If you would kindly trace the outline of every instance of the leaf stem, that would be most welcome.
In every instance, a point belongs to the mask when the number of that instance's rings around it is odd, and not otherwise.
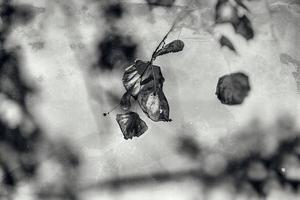
[[[173,30],[178,21],[179,21],[185,18],[185,16],[190,12],[194,10],[187,10],[187,11],[185,10],[186,13],[183,16],[182,15],[180,20],[180,15],[177,16],[173,23],[171,27],[160,42],[152,54],[150,62],[143,73],[142,73],[141,77],[142,77],[144,73],[148,68],[150,65],[151,67],[152,73],[154,80],[154,86],[155,90],[154,94],[156,94],[156,79],[154,71],[153,63],[156,58],[156,54],[160,48],[161,46],[165,44],[165,41],[169,35]]]

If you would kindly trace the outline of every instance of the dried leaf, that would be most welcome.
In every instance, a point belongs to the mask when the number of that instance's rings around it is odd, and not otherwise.
[[[235,52],[236,52],[236,50],[231,41],[226,37],[222,35],[219,41],[219,42],[223,48],[223,46],[226,46],[231,50]]]
[[[127,93],[124,93],[122,97],[120,102],[120,106],[123,110],[128,111],[130,109],[131,105],[130,98],[131,100],[131,94],[129,92],[125,92]]]
[[[122,132],[124,136],[124,139],[131,139],[134,137],[138,137],[140,136],[147,131],[148,128],[145,122],[141,119],[137,113],[133,112],[128,112],[124,114],[117,114],[116,121],[117,121]]]
[[[136,60],[134,64],[126,68],[123,77],[123,84],[126,90],[131,92],[129,93],[134,97],[136,97],[139,92],[141,87],[140,83],[141,81],[141,77],[147,68],[149,64],[149,62],[144,62],[140,60]]]
[[[147,84],[149,85],[149,83],[152,84],[155,82],[156,87],[162,87],[163,84],[165,80],[161,72],[161,70],[159,66],[153,65],[154,66],[149,66],[148,71],[147,69],[141,79],[141,83],[142,87]]]
[[[238,72],[239,73],[234,73],[227,75],[221,77],[218,81],[216,92],[216,94],[221,103],[229,105],[237,105],[243,103],[244,99],[248,94],[250,90],[250,86],[248,78],[248,76],[242,73]]]
[[[240,17],[237,23],[232,23],[232,24],[234,28],[236,33],[241,35],[247,40],[249,40],[253,38],[254,36],[254,31],[251,24],[250,20],[246,17],[248,16],[242,15],[244,16]]]
[[[171,119],[169,119],[169,105],[167,100],[163,92],[160,88],[155,91],[153,87],[144,87],[143,89],[138,96],[138,101],[143,112],[152,120],[156,122],[159,121],[171,121]]]
[[[184,42],[180,40],[175,40],[170,43],[169,43],[159,50],[159,52],[158,50],[154,56],[155,57],[160,56],[165,54],[178,52],[183,50],[184,46]]]
[[[163,92],[163,87],[164,77],[163,77],[159,66],[153,66],[153,73],[152,70],[147,71],[146,77],[151,77],[151,78],[145,79],[144,81],[145,83],[140,91],[138,95],[138,101],[141,108],[146,115],[152,120],[156,122],[159,121],[171,121],[171,119],[169,119],[169,105],[167,100]],[[155,77],[154,79],[153,77],[152,79],[154,73]],[[145,80],[147,80],[147,82],[145,82]]]
[[[124,86],[129,93],[135,98],[136,98],[138,94],[144,85],[154,79],[153,74],[155,78],[156,85],[161,85],[164,81],[164,79],[158,66],[151,66],[149,62],[145,62],[140,60],[137,60],[134,65],[132,65],[129,67],[125,69],[125,72],[123,78],[123,82]],[[152,71],[153,68],[153,73]]]

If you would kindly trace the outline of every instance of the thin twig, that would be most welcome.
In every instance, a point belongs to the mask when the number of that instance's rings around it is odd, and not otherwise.
[[[194,11],[198,9],[190,9],[188,10],[184,10],[181,12],[187,12],[182,16],[178,15],[174,21],[171,27],[160,42],[152,54],[150,61],[146,68],[141,75],[141,79],[146,70],[147,70],[150,65],[151,67],[152,73],[154,80],[154,87],[155,91],[154,94],[156,94],[156,79],[154,71],[153,63],[156,58],[156,55],[158,51],[163,44],[165,44],[165,41],[169,35],[171,33],[178,22],[185,18],[188,13]]]

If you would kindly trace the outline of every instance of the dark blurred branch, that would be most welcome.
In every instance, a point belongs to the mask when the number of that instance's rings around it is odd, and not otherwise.
[[[191,169],[179,171],[171,172],[157,172],[153,173],[150,175],[143,175],[127,176],[109,179],[95,183],[90,184],[82,187],[80,189],[81,191],[96,190],[103,190],[107,189],[112,190],[118,189],[122,187],[129,187],[144,186],[149,184],[160,183],[176,181],[182,181],[180,180],[190,179],[201,180],[205,178],[205,174],[200,171],[200,168],[194,168],[196,169]]]

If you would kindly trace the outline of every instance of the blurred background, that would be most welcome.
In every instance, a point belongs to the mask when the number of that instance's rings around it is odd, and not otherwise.
[[[300,81],[300,51],[300,3],[296,0],[251,0],[247,1],[201,0],[39,0],[1,0],[0,43],[1,47],[0,88],[0,199],[16,200],[51,199],[89,200],[98,199],[118,200],[127,199],[187,200],[278,199],[299,199],[300,169],[300,105],[299,101]],[[117,104],[125,91],[122,81],[123,71],[137,59],[149,61],[154,50],[172,25],[177,16],[188,10],[186,17],[177,23],[165,42],[180,39],[185,43],[183,51],[157,58],[154,64],[160,66],[165,79],[164,91],[169,103],[172,122],[154,122],[147,118],[135,102],[132,107],[148,125],[148,131],[138,138],[125,140],[116,120],[116,114],[124,112],[118,108],[105,118],[102,113],[109,111]],[[241,71],[249,76],[251,90],[242,104],[233,106],[222,104],[215,95],[218,80],[222,75]],[[254,34],[251,39],[235,30],[229,22],[215,25],[216,5],[228,2],[249,18]],[[231,50],[217,41],[220,34],[229,38],[236,51]]]

